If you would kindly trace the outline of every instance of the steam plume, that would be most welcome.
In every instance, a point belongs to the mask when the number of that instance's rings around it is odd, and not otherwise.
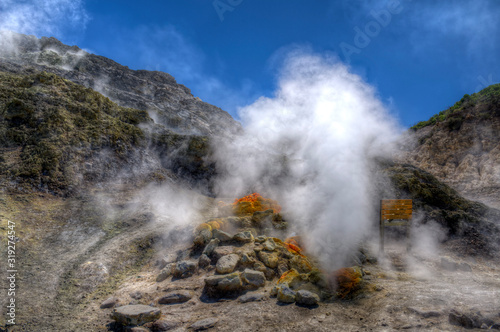
[[[319,257],[324,268],[335,269],[345,264],[347,258],[376,220],[373,201],[373,168],[375,159],[389,156],[394,142],[399,133],[397,125],[388,115],[383,105],[376,97],[375,90],[356,75],[349,72],[348,68],[334,59],[303,52],[294,52],[287,57],[280,74],[278,89],[272,98],[261,97],[255,103],[240,110],[240,115],[246,130],[244,135],[235,139],[232,143],[218,148],[217,153],[221,176],[217,189],[220,196],[237,196],[253,191],[259,191],[278,198],[287,214],[299,227],[298,231],[306,237],[307,249]]]

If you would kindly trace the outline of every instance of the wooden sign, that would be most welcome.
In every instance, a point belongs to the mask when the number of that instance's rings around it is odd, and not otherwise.
[[[412,215],[412,199],[387,199],[385,200],[381,200],[380,211],[380,248],[382,253],[384,249],[384,230],[385,226],[400,226],[407,225],[407,233],[409,238],[410,222]],[[409,249],[409,246],[406,248]]]

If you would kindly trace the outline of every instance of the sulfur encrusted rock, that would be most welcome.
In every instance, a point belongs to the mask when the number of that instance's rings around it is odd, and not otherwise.
[[[254,238],[251,232],[249,231],[244,231],[238,233],[233,236],[233,240],[244,243],[249,243],[254,241]]]
[[[278,264],[278,257],[277,253],[265,251],[260,251],[258,254],[259,259],[261,260],[264,265],[270,268],[276,268]]]
[[[285,284],[280,286],[279,286],[277,290],[277,300],[283,303],[294,303],[296,299],[296,293],[288,287],[289,286]]]

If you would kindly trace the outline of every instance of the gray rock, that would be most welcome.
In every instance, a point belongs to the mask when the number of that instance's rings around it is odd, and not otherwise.
[[[233,253],[234,251],[234,247],[230,246],[218,246],[218,247],[214,249],[213,253],[212,257],[213,256],[215,260],[219,260],[222,256],[225,256]]]
[[[218,239],[211,239],[209,243],[206,246],[203,251],[203,254],[209,256],[211,256],[216,247],[218,247],[220,240]]]
[[[241,303],[253,302],[257,301],[261,301],[265,298],[265,294],[264,293],[256,292],[250,292],[252,293],[247,293],[238,298]]]
[[[187,278],[191,276],[196,272],[197,268],[197,264],[191,261],[184,261],[177,263],[173,272],[174,277],[181,279],[183,278]]]
[[[161,312],[159,308],[143,305],[128,305],[115,308],[111,314],[111,318],[118,323],[126,326],[131,325],[142,325],[146,323],[154,321],[160,318]]]
[[[254,238],[251,232],[249,231],[243,231],[245,232],[240,232],[236,234],[233,236],[233,240],[243,243],[249,243],[254,241]]]
[[[158,276],[157,275],[156,282],[161,282],[165,280],[170,276],[171,276],[176,264],[174,263],[170,263],[172,264],[169,264],[163,268]]]
[[[136,299],[134,300],[138,300],[142,298],[143,296],[142,292],[138,291],[134,291],[136,292],[133,292],[129,294],[131,298]]]
[[[278,301],[282,302],[283,303],[294,303],[296,299],[296,293],[292,290],[286,285],[282,285],[278,288],[277,297]]]
[[[180,290],[178,291],[174,291],[166,294],[159,298],[158,303],[161,304],[172,304],[183,303],[188,301],[193,297],[193,293],[189,291],[185,290]]]
[[[266,281],[265,274],[262,272],[249,269],[245,269],[243,273],[241,273],[241,277],[243,281],[244,282],[245,282],[247,287],[250,288],[258,288],[264,286]]]
[[[169,254],[166,256],[161,258],[158,263],[158,266],[160,270],[166,267],[168,264],[175,263],[177,256],[176,254]]]
[[[468,329],[477,328],[481,328],[482,325],[485,324],[489,327],[495,323],[493,321],[482,317],[480,313],[462,313],[452,309],[449,314],[449,323],[453,325],[460,326]]]
[[[198,264],[200,268],[204,268],[210,265],[211,261],[211,260],[207,255],[203,254],[199,257]]]
[[[278,264],[278,257],[277,253],[273,252],[261,251],[257,253],[260,260],[261,260],[264,265],[270,268],[276,268]]]
[[[238,291],[242,290],[242,281],[238,272],[233,273],[224,275],[218,275],[207,277],[205,280],[205,285],[207,289],[211,295],[223,295],[229,292]]]
[[[303,305],[308,306],[312,306],[317,305],[320,300],[319,296],[316,294],[306,290],[299,290],[296,294],[296,302]]]
[[[110,308],[114,307],[119,301],[119,299],[115,297],[109,297],[109,298],[102,302],[100,306],[101,309]]]
[[[216,269],[217,273],[223,274],[232,273],[236,267],[238,263],[240,258],[237,254],[231,254],[224,256],[219,259],[216,264]]]
[[[266,241],[267,237],[265,236],[261,236],[263,235],[259,236],[255,238],[255,242],[260,243],[264,243],[262,242]]]
[[[262,243],[263,249],[267,250],[268,251],[274,251],[276,249],[276,245],[275,241],[271,238],[269,238],[264,242]]]
[[[167,321],[169,320],[163,319],[159,319],[159,320],[145,324],[143,326],[148,328],[153,331],[164,332],[164,331],[168,331],[174,329],[180,325],[179,322]]]
[[[232,236],[228,233],[220,230],[214,229],[212,232],[213,237],[221,242],[227,242],[232,240]]]
[[[253,224],[257,227],[263,227],[265,223],[270,223],[272,220],[273,214],[274,214],[272,209],[268,209],[270,210],[262,211],[258,211],[254,212],[252,216],[252,220]]]
[[[196,331],[201,330],[205,330],[213,327],[218,323],[218,319],[214,317],[212,318],[208,318],[197,321],[191,325],[190,324],[190,328]]]

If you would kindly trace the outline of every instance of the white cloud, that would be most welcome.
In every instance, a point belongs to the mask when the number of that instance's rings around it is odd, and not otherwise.
[[[0,0],[0,30],[9,30],[21,33],[28,34],[53,36],[57,36],[68,29],[77,32],[83,30],[89,20],[89,16],[85,10],[81,0],[51,0],[39,1],[33,0],[29,1],[7,0]]]

